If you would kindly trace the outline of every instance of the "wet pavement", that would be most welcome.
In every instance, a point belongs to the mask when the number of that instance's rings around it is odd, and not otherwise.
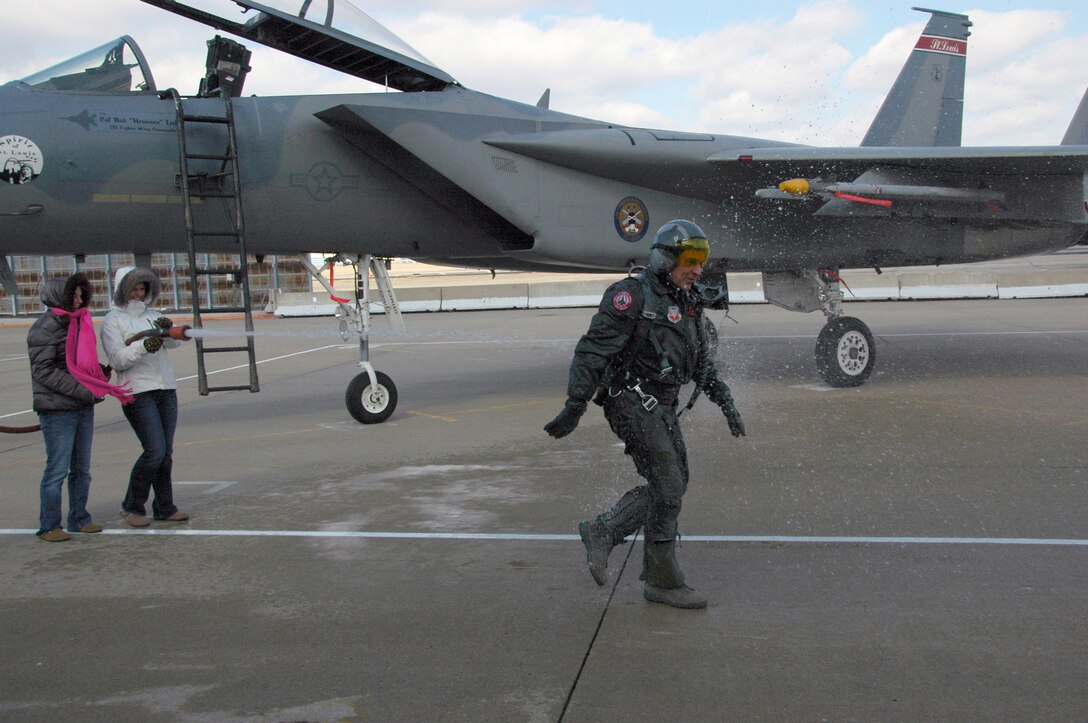
[[[719,358],[747,425],[748,437],[733,440],[718,410],[704,399],[683,420],[693,477],[681,517],[681,562],[691,584],[711,598],[704,611],[679,611],[644,602],[639,577],[640,541],[614,550],[608,587],[593,584],[574,528],[636,482],[633,468],[595,406],[572,436],[556,442],[540,430],[562,407],[570,354],[593,310],[553,309],[410,315],[405,336],[376,332],[372,359],[399,386],[399,408],[384,425],[358,426],[346,413],[343,392],[357,370],[357,346],[340,341],[331,318],[257,320],[261,392],[197,396],[192,349],[171,353],[179,376],[180,422],[175,451],[175,498],[193,521],[130,529],[116,515],[139,444],[112,399],[97,407],[90,511],[107,532],[49,544],[33,537],[43,450],[40,434],[0,435],[0,718],[11,720],[281,721],[920,720],[1078,720],[1088,711],[1088,393],[1088,298],[847,303],[877,336],[877,368],[859,389],[831,390],[814,371],[813,349],[822,319],[761,306],[736,307],[736,324],[716,313],[724,339]],[[0,411],[4,425],[32,424],[25,346],[25,325],[0,324]]]

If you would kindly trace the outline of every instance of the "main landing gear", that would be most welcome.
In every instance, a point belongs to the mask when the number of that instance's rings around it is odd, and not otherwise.
[[[842,300],[841,283],[836,270],[827,269],[819,271],[814,270],[777,272],[764,272],[764,294],[768,301],[791,311],[810,312],[820,308],[829,319],[818,336],[815,352],[817,370],[829,386],[842,388],[860,386],[867,381],[875,364],[876,350],[874,337],[868,327],[859,319],[842,315]]]
[[[376,282],[381,304],[394,331],[404,331],[404,324],[383,259],[368,255],[359,256],[353,263],[357,291],[355,306],[350,305],[352,300],[338,297],[333,287],[305,255],[299,255],[299,259],[315,279],[324,286],[337,305],[336,317],[340,319],[340,336],[346,341],[353,335],[358,336],[360,348],[360,367],[364,370],[351,380],[346,391],[345,400],[348,411],[355,420],[363,424],[374,424],[383,422],[391,416],[396,407],[398,399],[396,386],[387,374],[375,370],[369,359],[370,303],[369,277],[372,273]],[[330,266],[339,259],[335,256],[326,263]]]

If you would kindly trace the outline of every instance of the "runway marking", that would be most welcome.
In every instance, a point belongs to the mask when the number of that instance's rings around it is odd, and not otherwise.
[[[579,339],[571,338],[546,339],[533,338],[524,340],[504,339],[434,341],[408,341],[386,340],[372,342],[371,349],[383,346],[434,346],[457,345],[510,345],[515,343],[527,345],[538,344],[556,345],[561,344],[575,344]],[[1088,334],[1088,330],[1009,330],[1007,331],[944,332],[891,332],[874,334],[879,338],[998,336],[1078,335]],[[721,340],[746,341],[796,339],[815,339],[815,333],[775,335],[744,335],[725,332],[721,336]]]
[[[171,483],[174,485],[206,485],[209,487],[203,492],[216,492],[221,491],[237,483],[237,481],[179,481],[175,480]]]
[[[177,529],[108,529],[100,534],[115,535],[145,535],[201,537],[264,537],[350,539],[480,540],[489,541],[580,541],[579,535],[573,534],[418,532],[309,530],[207,530],[187,528]],[[878,536],[747,536],[687,535],[682,538],[684,542],[743,543],[762,543],[808,545],[857,545],[861,544],[1027,546],[1088,547],[1088,540],[1059,538],[1007,538]],[[0,535],[33,535],[34,529],[0,529]]]
[[[262,364],[281,360],[297,356],[334,348],[342,348],[341,345],[328,345],[324,346],[260,360],[256,361],[256,364]],[[206,372],[208,376],[234,370],[248,368],[248,364],[244,364]],[[177,381],[185,381],[197,378],[197,374],[184,377],[179,377]]]
[[[427,418],[433,420],[453,423],[459,421],[455,418],[413,410],[405,410],[405,413],[411,416]]]
[[[1071,335],[1088,334],[1088,330],[1058,330],[1050,331],[1042,330],[1036,331],[1023,330],[1019,331],[940,332],[880,332],[873,334],[878,338],[942,337],[997,336],[1027,336],[1050,335]],[[730,340],[734,341],[743,340],[747,341],[795,339],[814,339],[816,334],[759,335],[738,335],[725,333],[721,337],[722,341]]]

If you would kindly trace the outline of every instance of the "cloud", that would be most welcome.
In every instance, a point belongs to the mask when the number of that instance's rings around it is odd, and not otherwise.
[[[925,18],[860,39],[877,22],[859,4],[832,0],[802,4],[791,14],[776,14],[776,5],[754,19],[693,26],[679,34],[658,30],[650,20],[614,18],[595,11],[591,0],[405,0],[372,0],[365,8],[429,59],[472,89],[533,104],[550,87],[553,109],[629,125],[720,132],[826,145],[857,144],[924,26]],[[963,142],[973,144],[1053,143],[1059,140],[1088,80],[1088,65],[1081,61],[1088,37],[1069,34],[1067,14],[1043,10],[972,11]],[[126,32],[136,38],[149,58],[158,85],[193,92],[204,70],[205,42],[215,31],[133,0],[15,2],[4,17],[31,42],[0,59],[0,79],[21,77]],[[245,91],[262,95],[374,92],[377,87],[252,44],[253,60]]]

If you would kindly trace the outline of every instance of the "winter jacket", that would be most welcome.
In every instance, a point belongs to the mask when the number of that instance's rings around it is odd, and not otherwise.
[[[124,340],[135,334],[155,327],[155,320],[164,315],[153,307],[161,290],[161,284],[153,272],[144,268],[123,267],[115,273],[115,289],[112,307],[103,320],[100,336],[103,347],[110,363],[117,375],[116,384],[130,383],[132,394],[163,389],[176,389],[177,385],[175,373],[165,350],[179,346],[179,341],[163,337],[163,348],[153,353],[147,351],[142,342],[126,345]],[[148,292],[143,301],[130,301],[129,297],[138,282],[147,284]]]
[[[94,394],[76,380],[68,370],[66,359],[66,346],[70,318],[47,311],[28,330],[27,340],[32,379],[33,408],[34,412],[46,412],[78,410],[93,405],[96,401]],[[90,285],[80,273],[67,279],[57,279],[46,281],[40,293],[41,302],[49,309],[58,308],[71,309],[75,285],[83,285],[85,304],[90,302]]]

